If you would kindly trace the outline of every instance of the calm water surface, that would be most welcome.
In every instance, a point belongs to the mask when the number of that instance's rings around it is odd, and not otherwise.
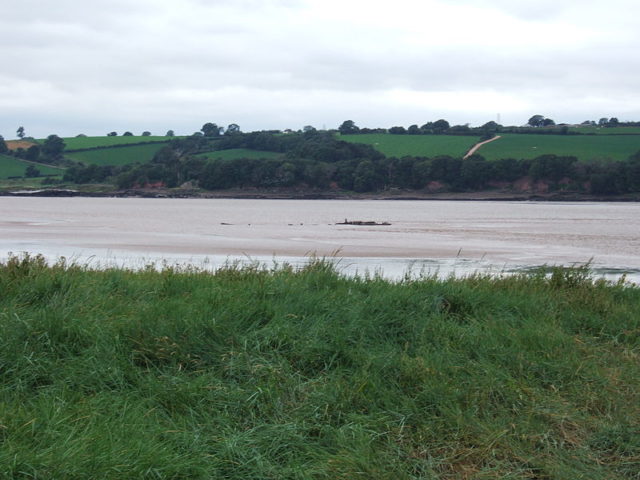
[[[541,265],[567,265],[591,262],[596,272],[612,275],[627,271],[631,280],[640,281],[640,205],[632,203],[575,203],[407,201],[231,200],[107,198],[30,198],[0,197],[0,256],[21,252],[41,253],[51,258],[64,256],[99,265],[141,266],[154,260],[219,266],[230,260],[285,261],[296,264],[304,262],[309,255],[338,256],[340,268],[347,272],[379,271],[390,277],[398,277],[408,270],[464,274],[474,271],[501,271]],[[365,226],[335,225],[346,220],[389,222],[390,226]]]

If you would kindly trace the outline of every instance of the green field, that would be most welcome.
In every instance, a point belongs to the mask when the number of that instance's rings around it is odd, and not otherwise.
[[[417,156],[432,157],[443,155],[448,155],[454,157],[461,157],[465,155],[471,147],[479,141],[480,137],[444,135],[403,135],[381,134],[364,134],[360,135],[342,135],[337,138],[350,142],[363,143],[371,145],[384,154],[389,157]]]
[[[48,268],[42,258],[13,257],[0,265],[0,478],[75,479],[373,479],[509,479],[513,480],[638,479],[640,452],[640,288],[591,280],[583,268],[501,278],[480,277],[440,280],[430,277],[393,283],[377,278],[343,278],[324,262],[313,263],[301,270],[227,267],[214,274],[194,270],[92,271],[62,262]]]
[[[144,163],[149,162],[158,151],[165,146],[162,144],[152,144],[150,145],[137,145],[126,147],[92,150],[77,152],[66,153],[65,156],[75,161],[87,164],[104,165],[123,165],[135,163]]]
[[[483,146],[476,152],[490,160],[495,160],[504,158],[531,159],[544,154],[554,154],[562,156],[575,156],[582,161],[605,160],[625,160],[631,155],[640,150],[640,135],[626,135],[614,136],[596,135],[592,136],[570,135],[505,134],[501,138]]]
[[[102,136],[98,137],[72,137],[63,139],[66,145],[66,149],[70,150],[119,145],[124,145],[134,143],[140,143],[164,141],[167,142],[174,138],[181,138],[179,137],[151,136],[116,136],[112,137],[106,136]],[[41,143],[45,140],[37,140]]]
[[[24,176],[26,168],[30,165],[34,165],[39,170],[42,175],[55,175],[63,173],[64,169],[54,168],[38,164],[34,164],[10,156],[0,155],[0,179],[5,179],[12,177]]]
[[[581,126],[572,128],[569,130],[585,134],[610,135],[640,135],[640,127],[621,127],[609,128],[593,126]]]
[[[284,155],[282,153],[239,148],[237,149],[232,149],[209,152],[199,154],[196,156],[212,159],[216,159],[231,160],[244,158],[249,159],[267,159],[280,158]]]

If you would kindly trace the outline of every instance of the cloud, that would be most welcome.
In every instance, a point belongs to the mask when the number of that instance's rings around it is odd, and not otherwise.
[[[629,119],[640,119],[640,101],[636,92],[640,77],[640,60],[634,51],[640,39],[634,21],[640,7],[628,0],[615,2],[624,9],[589,0],[582,2],[479,0],[397,0],[393,2],[354,0],[347,2],[335,0],[244,0],[236,2],[193,0],[178,2],[141,0],[133,4],[118,0],[39,2],[24,0],[0,16],[0,132],[8,138],[21,122],[38,136],[79,132],[103,134],[107,130],[173,130],[189,134],[206,121],[241,124],[245,129],[298,127],[307,124],[335,126],[347,117],[369,126],[417,123],[443,117],[454,123],[485,123],[501,111],[505,122],[522,123],[533,113],[555,114],[557,121],[576,121],[614,115]]]

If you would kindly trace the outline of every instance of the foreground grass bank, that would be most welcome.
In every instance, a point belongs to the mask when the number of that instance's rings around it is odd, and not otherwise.
[[[196,271],[92,271],[62,263],[48,268],[42,259],[22,257],[0,264],[0,478],[137,478],[314,479],[509,478],[513,479],[640,478],[640,290],[636,287],[609,285],[590,279],[584,270],[556,270],[551,274],[492,279],[479,277],[444,281],[428,278],[392,284],[377,278],[345,279],[320,261],[300,271],[227,267],[214,275]]]

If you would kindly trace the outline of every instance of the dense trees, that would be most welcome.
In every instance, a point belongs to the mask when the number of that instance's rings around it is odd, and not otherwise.
[[[553,126],[555,125],[555,121],[551,119],[538,114],[533,116],[529,119],[527,123],[529,126],[536,127],[540,127]]]
[[[56,135],[49,135],[42,145],[41,151],[45,158],[50,161],[54,161],[59,160],[65,147],[65,144],[62,138],[61,138]]]
[[[0,137],[0,154],[4,154],[8,152],[8,147],[3,136],[1,134]]]
[[[241,133],[239,125],[232,123],[233,124],[229,124],[225,132],[225,135],[235,135]]]
[[[25,171],[25,177],[31,178],[40,176],[40,172],[41,173],[39,169],[33,165],[28,165]]]
[[[449,122],[443,119],[439,119],[433,123],[433,133],[440,133],[444,132],[450,128],[450,126]]]
[[[354,121],[352,120],[346,120],[338,127],[338,131],[342,134],[345,135],[350,134],[354,134],[358,133],[360,129],[356,125]]]
[[[220,136],[222,128],[217,126],[217,124],[209,122],[207,123],[206,123],[202,126],[201,131],[205,137],[216,137]]]
[[[599,119],[598,124],[599,126],[604,127],[616,127],[620,126],[620,122],[617,117],[608,118],[604,117]]]
[[[25,156],[26,159],[34,162],[39,160],[40,155],[41,151],[41,147],[37,145],[31,145],[27,150]]]
[[[539,127],[543,125],[544,120],[545,116],[537,114],[529,118],[527,124],[533,127]]]

